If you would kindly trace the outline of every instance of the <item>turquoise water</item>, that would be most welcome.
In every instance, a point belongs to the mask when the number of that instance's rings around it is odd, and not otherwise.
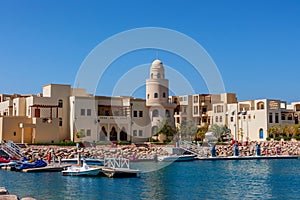
[[[118,178],[112,179],[104,177],[73,177],[63,176],[59,173],[24,173],[0,170],[0,186],[6,187],[12,194],[16,194],[20,197],[30,196],[39,199],[136,199],[300,199],[300,159],[294,160],[250,160],[216,161],[201,161],[174,163],[157,171],[146,173],[142,173],[139,178]],[[139,169],[150,164],[148,163],[139,163]]]

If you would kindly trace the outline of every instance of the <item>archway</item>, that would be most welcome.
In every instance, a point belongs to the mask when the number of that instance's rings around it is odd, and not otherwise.
[[[120,140],[123,141],[127,141],[127,133],[124,127],[123,127],[121,131],[120,132]]]
[[[117,141],[117,132],[114,126],[113,126],[110,132],[110,141]]]
[[[100,133],[100,141],[102,141],[106,140],[107,136],[107,132],[104,126],[102,126]]]

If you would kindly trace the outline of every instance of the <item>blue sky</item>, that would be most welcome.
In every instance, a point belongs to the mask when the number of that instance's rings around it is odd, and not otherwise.
[[[283,1],[270,0],[232,1],[201,1],[197,0],[183,1],[176,0],[168,1],[55,1],[8,1],[0,0],[0,64],[1,70],[0,93],[36,93],[41,92],[41,86],[50,83],[62,83],[73,84],[79,67],[86,57],[98,44],[114,34],[134,28],[147,27],[162,27],[175,30],[185,34],[194,39],[205,48],[220,70],[227,92],[235,92],[240,100],[247,99],[269,98],[280,99],[288,101],[300,101],[299,83],[300,65],[300,1],[295,0]],[[166,65],[178,68],[190,69],[185,61],[167,52],[151,50],[138,51],[121,57],[115,63],[110,73],[112,81],[116,81],[122,74],[121,66],[127,69],[141,64],[150,63],[158,56]],[[201,78],[197,79],[193,78],[193,71],[186,70],[186,76],[192,83],[197,93],[207,93],[207,89]],[[108,95],[112,84],[108,75],[107,86],[100,86],[97,95]],[[144,98],[143,86],[133,94]]]

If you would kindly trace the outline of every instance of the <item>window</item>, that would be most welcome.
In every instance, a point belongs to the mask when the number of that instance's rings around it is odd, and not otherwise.
[[[218,116],[216,116],[215,119],[216,122],[218,122]]]
[[[139,117],[143,117],[143,111],[139,111]]]
[[[16,136],[16,132],[14,131],[13,135]]]
[[[59,99],[58,102],[58,107],[61,108],[63,107],[63,100]]]
[[[281,114],[281,120],[286,120],[285,114]]]
[[[152,115],[152,117],[158,117],[159,115],[159,114],[158,110],[153,110]]]
[[[269,113],[269,123],[273,123],[273,114],[271,113]]]
[[[233,122],[234,120],[233,116],[232,118],[231,116],[230,121]]]
[[[292,115],[290,113],[288,116],[288,120],[292,120]]]
[[[203,107],[202,110],[202,114],[206,114],[207,110],[207,107]]]
[[[151,79],[153,79],[153,73],[151,73]]]
[[[219,121],[222,122],[223,121],[222,116],[220,116]]]
[[[183,112],[185,115],[187,111],[186,106],[183,106]]]
[[[87,109],[87,116],[91,116],[91,109]]]
[[[170,117],[170,113],[169,110],[166,110],[165,112],[165,116],[168,117]]]
[[[81,109],[81,116],[85,116],[85,109]]]
[[[137,117],[137,112],[136,109],[133,113],[133,117]]]
[[[157,78],[160,78],[161,77],[159,72],[157,75]]]
[[[163,98],[166,98],[166,94],[167,93],[163,92]]]
[[[137,130],[133,130],[133,136],[137,136]]]
[[[62,126],[62,118],[59,118],[59,126]]]
[[[198,113],[198,106],[194,106],[194,114],[197,115]]]
[[[279,113],[275,113],[275,123],[279,123]]]
[[[143,135],[143,131],[141,130],[139,130],[139,136],[141,137]]]
[[[198,96],[194,96],[194,103],[198,103]]]
[[[264,102],[258,102],[257,105],[257,109],[260,110],[264,109]]]
[[[147,93],[147,99],[151,98],[150,97],[149,93],[148,95]]]
[[[91,136],[91,131],[92,130],[88,129],[86,131],[86,136]]]
[[[154,98],[158,98],[158,93],[154,93]]]
[[[109,111],[107,110],[105,110],[105,116],[109,116]]]

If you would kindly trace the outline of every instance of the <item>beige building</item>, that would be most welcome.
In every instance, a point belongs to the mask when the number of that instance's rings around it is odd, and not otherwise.
[[[43,93],[36,95],[1,95],[0,110],[0,140],[11,140],[15,142],[30,143],[57,142],[70,139],[69,131],[70,132],[68,121],[69,121],[69,97],[72,92],[70,85],[56,84],[50,84],[43,87]]]
[[[284,101],[267,99],[242,101],[237,101],[235,93],[211,94],[198,94],[178,96],[169,96],[169,83],[165,76],[163,64],[160,60],[154,60],[150,68],[150,77],[146,81],[146,100],[127,96],[113,97],[98,96],[87,94],[85,89],[75,88],[65,84],[49,84],[44,86],[41,93],[36,95],[0,94],[0,140],[9,140],[22,143],[41,143],[58,142],[66,140],[95,142],[104,141],[127,141],[140,142],[145,141],[157,132],[161,124],[166,121],[177,128],[184,120],[190,120],[199,126],[217,124],[226,126],[234,139],[241,141],[252,140],[265,140],[268,136],[268,129],[274,125],[299,124],[300,102],[295,102],[288,105]]]

